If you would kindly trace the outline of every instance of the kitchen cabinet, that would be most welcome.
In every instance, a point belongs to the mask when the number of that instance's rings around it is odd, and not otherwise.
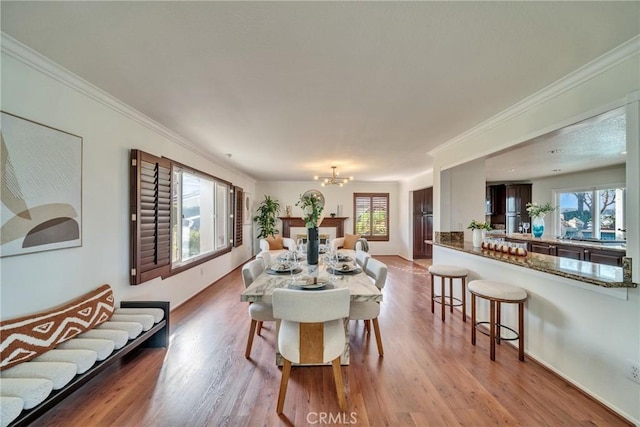
[[[589,254],[589,261],[595,263],[617,266],[622,267],[622,258],[626,255],[620,251],[608,250],[606,249],[588,248]]]
[[[556,245],[548,243],[543,242],[531,241],[528,246],[528,249],[530,252],[543,254],[548,255],[557,256]]]
[[[589,253],[587,249],[582,247],[578,247],[573,245],[556,245],[556,256],[561,257],[584,261],[588,261]]]
[[[490,185],[486,187],[486,215],[490,217],[489,219],[491,224],[505,224],[505,209],[506,201],[505,184],[499,184],[497,185]]]
[[[532,194],[532,184],[510,184],[505,186],[506,198],[506,208],[505,217],[506,233],[509,234],[514,233],[519,231],[519,226],[524,222],[531,222],[530,218],[526,210],[526,205],[531,202]]]

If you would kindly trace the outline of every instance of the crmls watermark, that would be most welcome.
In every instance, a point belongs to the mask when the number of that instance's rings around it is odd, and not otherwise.
[[[349,425],[358,423],[357,414],[356,412],[352,412],[348,413],[344,412],[333,413],[321,412],[311,412],[306,415],[306,420],[308,424],[344,424]]]

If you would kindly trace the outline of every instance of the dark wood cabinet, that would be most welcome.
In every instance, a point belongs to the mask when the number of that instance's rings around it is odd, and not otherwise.
[[[531,241],[528,246],[528,249],[530,252],[543,254],[548,255],[557,256],[556,248],[557,249],[556,245],[551,244],[543,242]]]
[[[506,203],[505,184],[499,184],[497,185],[490,185],[486,187],[486,214],[489,218],[491,225],[501,224],[505,224],[505,207]]]
[[[588,259],[590,262],[609,265],[622,267],[622,258],[626,255],[619,251],[603,249],[588,248]]]
[[[532,194],[532,184],[514,184],[505,186],[506,200],[505,224],[507,234],[518,232],[520,224],[524,222],[531,222],[530,218],[526,210],[526,204],[531,202]]]
[[[570,245],[556,245],[556,256],[561,257],[584,261],[589,261],[588,257],[589,253],[588,250],[582,247],[578,247]]]

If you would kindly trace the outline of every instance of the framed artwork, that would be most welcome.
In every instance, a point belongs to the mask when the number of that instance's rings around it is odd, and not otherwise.
[[[0,121],[1,156],[1,183],[0,194],[1,204],[0,257],[5,257],[49,250],[82,246],[82,138],[78,136],[25,119],[6,112],[1,112]]]
[[[243,207],[244,211],[243,213],[244,225],[248,225],[252,223],[252,218],[251,205],[252,203],[251,198],[251,194],[246,192],[243,195],[244,200],[243,201]]]

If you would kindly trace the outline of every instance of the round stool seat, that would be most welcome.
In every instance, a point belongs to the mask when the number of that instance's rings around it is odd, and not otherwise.
[[[487,280],[475,280],[468,283],[468,288],[471,293],[478,296],[503,301],[508,301],[516,302],[528,299],[526,291],[519,287],[499,282]]]
[[[468,274],[468,270],[463,268],[453,266],[443,265],[431,265],[428,269],[429,272],[438,276],[453,277],[457,278],[467,276]]]

